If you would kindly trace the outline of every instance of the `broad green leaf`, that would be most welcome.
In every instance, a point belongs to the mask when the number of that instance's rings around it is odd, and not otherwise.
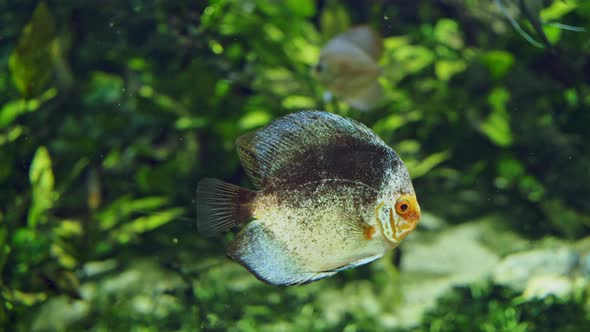
[[[285,0],[285,4],[289,10],[289,12],[295,15],[304,18],[312,17],[315,13],[316,5],[314,0]]]
[[[0,110],[0,128],[3,128],[9,125],[19,116],[29,111],[25,104],[27,104],[25,100],[16,100],[5,103]]]
[[[25,274],[29,272],[30,266],[36,265],[46,259],[48,255],[51,243],[48,234],[37,231],[30,228],[18,228],[12,235],[10,240],[11,242],[12,253],[15,259],[19,264],[16,268],[17,272]]]
[[[480,128],[485,135],[495,144],[503,147],[510,146],[513,142],[512,132],[510,126],[510,115],[506,109],[506,105],[510,98],[510,92],[504,88],[497,88],[492,91],[488,97],[488,102],[492,109],[492,111],[485,121],[480,124]]]
[[[175,124],[175,127],[180,130],[189,130],[201,128],[206,127],[208,123],[208,120],[204,117],[196,117],[185,116],[178,118],[178,119]],[[105,164],[106,166],[106,161]]]
[[[84,97],[84,101],[88,104],[92,105],[104,103],[114,103],[118,101],[122,98],[124,85],[123,79],[119,76],[97,71],[92,73],[87,91]]]
[[[52,257],[58,260],[59,265],[63,267],[68,269],[72,269],[76,267],[77,261],[75,257],[66,250],[63,246],[56,243],[53,243],[50,248],[50,252]]]
[[[526,195],[529,200],[535,202],[539,202],[543,197],[545,193],[545,189],[541,183],[537,179],[531,175],[525,175],[520,179],[519,184],[519,188],[522,193]]]
[[[337,34],[342,32],[346,30],[350,27],[351,23],[349,15],[345,8],[341,5],[339,1],[332,0],[327,3],[322,12],[320,16],[320,25],[322,34],[324,41],[327,41],[333,37]]]
[[[459,49],[463,47],[463,42],[458,23],[456,21],[449,19],[440,19],[436,24],[434,28],[434,36],[435,40],[444,45],[446,45],[454,49]]]
[[[273,117],[265,111],[260,110],[258,111],[251,111],[246,114],[240,119],[238,123],[238,127],[242,130],[250,130],[264,125],[268,123]]]
[[[421,145],[419,141],[411,139],[406,139],[408,140],[404,140],[397,143],[396,146],[395,150],[402,155],[408,155],[417,154],[420,150]]]
[[[17,88],[25,98],[34,97],[44,90],[53,77],[54,73],[52,46],[56,36],[56,31],[54,19],[45,2],[40,2],[34,11],[30,20],[21,33],[16,48],[10,56],[9,61],[9,65],[14,83]]]
[[[505,51],[496,50],[486,52],[481,56],[481,60],[487,68],[491,75],[494,80],[498,80],[504,77],[513,65],[515,60],[513,55]]]
[[[388,116],[381,119],[374,124],[372,128],[380,137],[390,137],[396,130],[400,128],[408,122],[403,115],[396,114],[392,114]]]
[[[77,220],[66,219],[61,221],[58,226],[56,226],[53,230],[57,236],[65,238],[74,237],[82,235],[82,226],[81,221]]]
[[[410,44],[410,39],[406,36],[393,36],[385,38],[384,39],[384,47],[385,51],[393,52],[400,47],[403,46]]]
[[[314,31],[310,31],[310,33],[306,35],[306,38],[296,37],[292,38],[289,44],[285,46],[285,48],[291,59],[295,62],[300,62],[306,65],[310,66],[315,65],[318,61],[320,53],[320,48],[318,44],[313,42],[314,40],[319,39],[317,33]]]
[[[134,213],[151,213],[153,210],[168,204],[169,200],[164,197],[147,197],[138,199],[134,199],[128,196],[124,196],[112,203],[98,215],[98,218],[101,230],[108,230],[112,228],[121,221],[127,219]]]
[[[507,156],[502,157],[498,160],[497,173],[504,178],[510,183],[514,183],[518,179],[522,177],[525,173],[525,168],[521,161],[517,159],[512,156]]]
[[[562,29],[559,28],[559,27],[547,25],[543,25],[543,30],[547,38],[551,44],[555,44],[560,40],[562,33]]]
[[[154,212],[154,214],[149,216],[140,217],[122,225],[119,229],[115,230],[112,234],[112,238],[118,242],[123,243],[127,243],[135,236],[145,232],[153,230],[176,219],[184,214],[184,210],[181,208],[173,208],[158,212]]]
[[[561,18],[577,8],[578,6],[577,1],[571,0],[565,1],[555,1],[548,7],[543,9],[540,14],[540,18],[544,21],[550,21],[557,20]]]
[[[212,39],[213,40],[209,40],[209,47],[214,54],[218,55],[222,53],[224,49],[222,44],[217,41]]]
[[[3,128],[9,125],[17,118],[21,115],[28,113],[33,112],[39,109],[42,104],[49,100],[53,99],[57,94],[57,90],[54,88],[50,88],[37,98],[26,100],[23,99],[10,101],[3,105],[0,111],[0,128]]]
[[[422,160],[408,159],[405,163],[412,178],[415,179],[423,176],[440,164],[449,159],[450,155],[448,151],[444,151],[440,152],[434,153]]]
[[[424,46],[404,45],[395,50],[393,54],[393,59],[397,62],[395,71],[406,74],[413,74],[418,72],[429,66],[433,63],[435,56],[432,50]]]
[[[48,296],[45,292],[27,292],[21,291],[17,289],[12,289],[9,293],[9,301],[18,303],[27,307],[31,307],[37,304],[39,304],[47,300]]]
[[[24,130],[23,131],[23,126],[15,126],[11,128],[6,132],[0,135],[0,146],[4,145],[4,144],[13,142],[17,139],[23,134]]]
[[[32,200],[28,215],[28,223],[29,227],[35,228],[39,222],[43,222],[46,211],[53,207],[53,204],[55,200],[54,185],[54,178],[51,160],[48,150],[42,146],[37,149],[29,170],[29,177],[32,188]]]
[[[544,200],[540,201],[541,208],[549,221],[564,234],[570,237],[575,237],[584,232],[584,228],[590,226],[590,217],[573,209],[565,204],[561,201],[556,199],[552,199],[548,200]]]
[[[571,88],[566,90],[565,90],[563,94],[566,101],[570,106],[577,106],[579,103],[579,95],[575,88]]]
[[[447,81],[457,74],[463,72],[467,66],[464,60],[440,60],[435,63],[435,73],[439,79],[443,81]]]
[[[295,109],[299,110],[304,109],[313,109],[317,107],[316,102],[313,98],[306,96],[300,96],[294,95],[292,96],[288,96],[284,98],[282,102],[282,106],[287,109]]]

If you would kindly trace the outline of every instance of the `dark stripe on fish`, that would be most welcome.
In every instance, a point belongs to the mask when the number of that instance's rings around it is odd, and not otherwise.
[[[266,189],[279,188],[287,189],[300,186],[304,184],[325,179],[342,179],[362,183],[378,192],[386,180],[384,176],[388,170],[400,168],[401,160],[389,147],[377,145],[362,141],[355,141],[348,138],[342,138],[342,140],[325,146],[320,146],[315,149],[306,151],[298,160],[294,160],[275,172],[265,185]]]

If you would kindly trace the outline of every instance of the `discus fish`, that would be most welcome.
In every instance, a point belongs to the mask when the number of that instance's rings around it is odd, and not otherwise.
[[[321,51],[318,64],[314,67],[313,72],[318,80],[322,84],[335,95],[341,98],[351,106],[363,110],[368,110],[376,105],[382,97],[382,89],[377,79],[382,74],[378,62],[383,52],[383,39],[373,30],[367,26],[358,26],[336,36],[327,43]]]
[[[265,127],[239,137],[236,142],[238,154],[247,174],[260,191],[252,191],[215,179],[205,178],[199,182],[197,192],[197,224],[200,234],[212,236],[247,222],[227,249],[228,256],[245,267],[259,279],[273,285],[293,285],[307,283],[331,276],[340,271],[371,262],[397,246],[416,226],[420,218],[420,209],[408,170],[397,154],[372,131],[361,123],[331,113],[315,111],[301,111],[275,120]]]

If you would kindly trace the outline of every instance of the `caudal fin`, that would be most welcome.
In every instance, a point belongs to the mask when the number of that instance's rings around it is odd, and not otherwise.
[[[256,194],[255,192],[216,179],[206,178],[200,181],[197,188],[197,198],[196,202],[197,210],[197,224],[199,233],[205,236],[212,236],[228,230],[234,226],[247,221],[252,217],[249,206]]]

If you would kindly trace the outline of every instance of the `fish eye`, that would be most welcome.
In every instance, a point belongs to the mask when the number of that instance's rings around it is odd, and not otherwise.
[[[407,199],[404,198],[397,201],[395,206],[396,210],[397,213],[401,215],[408,213],[410,209],[410,203],[408,199]]]

